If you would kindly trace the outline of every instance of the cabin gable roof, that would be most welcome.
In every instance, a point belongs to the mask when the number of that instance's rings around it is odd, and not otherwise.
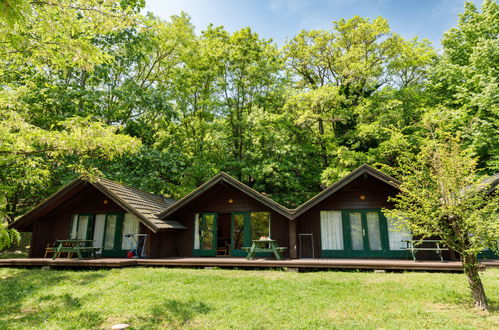
[[[359,177],[365,174],[369,175],[399,190],[400,181],[368,165],[364,164],[359,167],[350,173],[310,199],[292,211],[292,218],[294,219],[301,215],[329,197],[345,186],[353,181]]]
[[[224,182],[258,201],[273,210],[288,218],[291,218],[290,210],[257,191],[234,178],[223,172],[221,172],[209,180],[175,203],[171,205],[158,216],[162,219],[164,219],[178,210],[194,201],[201,196],[207,191],[218,184]]]
[[[135,215],[144,225],[154,232],[156,232],[167,229],[184,229],[186,228],[176,221],[163,221],[156,215],[175,202],[174,200],[155,195],[103,178],[98,178],[94,181],[89,181],[79,177],[43,201],[34,208],[14,221],[10,226],[13,228],[26,228],[39,217],[46,214],[77,194],[85,187],[89,185],[94,187],[112,200],[122,208],[128,212]]]

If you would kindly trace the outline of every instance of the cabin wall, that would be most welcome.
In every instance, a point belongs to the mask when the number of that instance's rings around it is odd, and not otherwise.
[[[142,225],[141,233],[148,234],[147,253],[147,258],[157,258],[172,257],[177,255],[175,248],[176,237],[180,231],[174,230],[170,230],[154,233],[149,229]]]
[[[319,257],[321,252],[321,239],[320,216],[320,211],[327,210],[340,210],[373,209],[390,208],[394,206],[388,201],[388,197],[396,195],[398,191],[394,188],[370,176],[362,176],[348,184],[297,218],[297,234],[304,233],[308,233],[313,234],[315,257]],[[300,249],[298,237],[297,238],[298,250]],[[359,197],[362,195],[366,196],[363,200]]]
[[[312,233],[314,242],[315,257],[319,257],[321,253],[321,240],[320,211],[327,210],[364,210],[388,208],[392,208],[393,204],[388,201],[389,197],[397,194],[398,190],[370,176],[366,176],[358,178],[336,192],[312,208],[296,219],[297,223],[297,234],[302,233]],[[439,255],[433,251],[418,251],[416,255],[418,259],[433,260],[439,260]],[[442,251],[443,259],[452,260],[456,258],[455,253],[448,251]],[[300,247],[298,237],[297,240],[297,247],[299,252]],[[359,197],[364,194],[365,200]]]
[[[70,227],[73,215],[81,213],[100,213],[125,212],[122,208],[93,186],[88,186],[81,191],[69,200],[49,213],[41,217],[34,225],[32,231],[32,239],[30,249],[30,257],[43,257],[45,252],[45,248],[49,243],[53,243],[58,239],[68,239],[70,232]],[[107,204],[104,204],[104,200],[107,200]]]
[[[272,238],[277,240],[279,246],[289,246],[288,223],[288,219],[256,200],[237,189],[225,183],[221,183],[207,191],[195,201],[167,218],[178,221],[184,225],[187,229],[177,231],[176,238],[176,243],[174,251],[174,256],[188,257],[193,255],[194,237],[194,221],[196,213],[211,212],[221,214],[240,212],[270,212],[271,232]],[[230,204],[229,200],[233,201]]]

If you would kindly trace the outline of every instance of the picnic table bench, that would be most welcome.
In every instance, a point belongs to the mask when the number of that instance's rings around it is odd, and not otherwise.
[[[69,240],[56,240],[53,256],[53,260],[60,256],[61,253],[67,253],[69,259],[75,252],[79,259],[83,259],[83,254],[89,254],[96,258],[96,252],[101,248],[93,247],[93,240],[68,239]]]
[[[242,249],[248,252],[246,259],[250,260],[253,259],[258,252],[269,252],[274,254],[277,260],[284,260],[282,253],[288,248],[286,247],[281,247],[277,246],[276,240],[268,239],[262,239],[260,240],[252,240],[252,247],[242,247]]]
[[[406,244],[407,244],[406,248],[401,248],[411,252],[414,261],[416,261],[416,252],[419,251],[435,251],[439,256],[441,261],[443,262],[442,251],[447,251],[450,249],[446,247],[442,247],[439,245],[443,242],[440,240],[405,240]],[[420,246],[424,244],[427,243],[434,244],[434,247],[422,246]]]

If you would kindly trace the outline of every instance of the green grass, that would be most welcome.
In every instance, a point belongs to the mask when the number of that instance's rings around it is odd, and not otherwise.
[[[25,258],[29,255],[26,253],[19,253],[7,251],[8,252],[0,252],[0,259],[4,259],[19,258]]]
[[[16,244],[15,244],[8,249],[6,250],[0,250],[0,259],[17,258],[26,258],[28,255],[30,242],[31,240],[31,233],[21,232],[21,237],[20,241]]]
[[[499,328],[499,269],[491,269],[482,274],[492,309],[491,313],[482,313],[473,309],[465,277],[460,274],[436,273],[392,273],[334,272],[295,273],[275,271],[257,271],[149,268],[133,268],[91,271],[65,271],[1,268],[0,273],[0,329],[41,328],[108,328],[115,323],[130,323],[134,329],[175,328],[339,328],[455,328],[462,329],[481,328],[486,329]]]

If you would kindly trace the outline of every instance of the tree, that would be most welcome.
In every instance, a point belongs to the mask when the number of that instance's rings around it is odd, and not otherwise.
[[[120,2],[107,0],[97,2],[89,0],[65,1],[18,1],[2,0],[0,4],[0,41],[2,45],[0,57],[0,234],[1,245],[10,244],[16,233],[6,229],[5,224],[26,208],[39,201],[39,196],[26,203],[26,197],[33,197],[33,190],[46,186],[56,167],[63,167],[75,176],[79,173],[89,175],[100,173],[87,162],[91,157],[113,158],[138,149],[140,142],[132,137],[117,133],[119,126],[108,126],[91,117],[65,112],[65,107],[57,107],[56,111],[62,116],[54,120],[51,116],[42,117],[45,110],[27,96],[33,88],[38,88],[45,75],[52,72],[68,72],[75,69],[85,72],[93,70],[96,65],[110,61],[111,57],[105,50],[96,46],[96,40],[106,35],[116,33],[136,23],[136,8],[142,2],[133,0]],[[62,104],[58,99],[56,104]]]
[[[70,168],[73,172],[89,176],[100,172],[88,164],[88,159],[93,158],[112,159],[123,154],[136,151],[140,145],[140,141],[126,135],[116,133],[117,127],[107,126],[90,118],[84,118],[74,117],[59,123],[55,129],[45,130],[29,123],[17,112],[10,109],[7,105],[0,101],[0,129],[1,133],[0,138],[0,199],[4,201],[5,210],[0,208],[0,212],[6,210],[7,222],[11,222],[18,213],[17,207],[21,201],[21,192],[28,190],[33,186],[45,184],[50,176],[49,167],[51,163],[59,164],[67,157],[72,157],[76,159]]]
[[[282,84],[282,65],[277,46],[270,40],[266,40],[261,38],[249,28],[245,28],[230,34],[221,27],[210,26],[203,33],[202,39],[212,51],[216,65],[216,80],[217,96],[219,104],[218,115],[224,128],[224,132],[227,148],[231,158],[227,158],[224,165],[239,179],[243,179],[244,169],[252,144],[251,128],[248,118],[256,109],[264,109],[268,111],[274,109]]]
[[[384,210],[388,216],[397,220],[399,226],[410,229],[415,237],[425,238],[437,236],[450,248],[460,254],[464,272],[467,277],[476,308],[487,310],[488,306],[485,291],[479,275],[479,265],[477,254],[487,248],[497,251],[499,247],[499,221],[498,210],[499,200],[497,192],[491,192],[476,172],[477,161],[469,150],[461,148],[460,138],[451,136],[440,129],[436,129],[429,132],[433,137],[427,140],[414,163],[407,163],[399,194],[391,200],[395,203],[395,210]]]
[[[499,70],[497,64],[499,60],[499,2],[486,0],[482,3],[480,11],[472,2],[466,2],[464,12],[459,15],[458,26],[447,31],[442,38],[443,54],[431,70],[429,90],[437,102],[455,111],[449,121],[453,124],[451,129],[461,131],[463,142],[477,154],[480,167],[496,171],[499,170],[499,140],[497,134],[499,127],[499,80]]]
[[[316,152],[321,159],[323,184],[330,184],[360,164],[365,163],[379,163],[396,167],[397,151],[391,147],[395,145],[406,146],[414,142],[405,135],[412,130],[404,130],[404,125],[411,125],[421,112],[415,110],[424,104],[422,85],[426,78],[426,72],[436,55],[428,41],[415,39],[407,41],[391,31],[386,19],[379,17],[373,20],[356,16],[348,20],[343,19],[333,23],[333,28],[329,30],[302,31],[284,46],[283,51],[288,68],[295,79],[294,90],[287,99],[285,108],[298,126],[307,131],[316,146]],[[384,151],[391,148],[391,152]]]

